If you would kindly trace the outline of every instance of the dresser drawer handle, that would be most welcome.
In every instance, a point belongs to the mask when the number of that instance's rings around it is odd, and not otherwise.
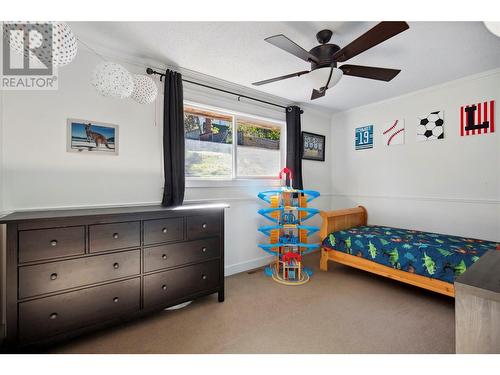
[[[203,229],[206,229],[207,228],[207,224],[205,223],[203,223],[202,226]]]
[[[163,260],[166,260],[167,259],[167,255],[165,254],[163,254],[162,257]]]
[[[203,280],[207,280],[207,275],[203,274],[202,277]]]
[[[202,249],[201,249],[203,253],[206,253],[207,252],[207,248],[206,247],[202,247]]]
[[[113,300],[114,303],[116,303],[120,300],[119,299],[118,297],[114,297]]]
[[[52,320],[56,319],[58,316],[58,314],[57,313],[53,313],[49,315],[49,318]]]
[[[57,246],[58,242],[57,240],[52,240],[51,242],[50,240],[50,245],[53,247]]]
[[[162,286],[162,290],[167,290],[167,286],[165,284],[163,285]]]
[[[118,239],[119,238],[119,234],[118,233],[114,233],[113,236],[114,239]]]
[[[56,273],[52,273],[50,276],[50,280],[56,280],[58,278],[58,274]]]
[[[119,263],[114,263],[113,266],[114,269],[118,269],[119,267]]]
[[[167,228],[162,228],[162,233],[167,233],[168,229],[167,231]]]

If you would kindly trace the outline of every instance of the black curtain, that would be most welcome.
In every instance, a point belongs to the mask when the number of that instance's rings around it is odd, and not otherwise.
[[[183,204],[185,188],[185,144],[184,135],[183,92],[182,75],[172,70],[167,70],[164,78],[165,82],[164,99],[163,143],[164,175],[164,187],[162,205],[168,207],[180,205]]]
[[[301,126],[301,115],[303,112],[298,106],[288,106],[286,110],[287,138],[286,166],[292,171],[292,180],[293,184],[292,187],[296,189],[303,189],[302,172],[302,149]]]

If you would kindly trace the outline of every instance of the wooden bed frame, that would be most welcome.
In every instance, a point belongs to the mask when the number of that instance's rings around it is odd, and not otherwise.
[[[328,262],[329,260],[383,276],[429,290],[449,296],[454,297],[455,295],[454,285],[450,283],[435,279],[399,270],[353,255],[347,254],[343,252],[323,247],[321,249],[320,269],[324,271],[328,271]],[[322,223],[320,231],[321,242],[332,232],[346,229],[357,226],[367,225],[367,211],[362,205],[355,208],[331,211],[321,211]]]

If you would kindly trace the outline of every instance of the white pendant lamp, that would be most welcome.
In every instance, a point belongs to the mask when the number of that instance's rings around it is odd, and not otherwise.
[[[69,64],[76,57],[77,51],[77,41],[75,36],[68,24],[64,22],[11,22],[7,22],[6,24],[15,26],[14,32],[8,33],[4,33],[4,37],[9,36],[10,47],[21,54],[28,56],[32,59],[38,58],[43,64],[49,62],[52,53],[52,65],[59,67]],[[43,27],[49,24],[52,26],[52,48],[47,48],[50,40],[49,28]],[[29,30],[29,46],[25,46],[24,41],[24,33]],[[37,49],[36,55],[29,50],[39,47],[42,47]],[[30,28],[34,25],[41,26],[38,30]],[[15,30],[23,31],[17,33]]]
[[[152,78],[144,75],[133,75],[134,84],[134,88],[131,97],[133,99],[137,102],[141,104],[148,104],[152,103],[156,99],[158,91],[156,84]]]
[[[110,62],[103,62],[96,66],[96,67],[92,73],[91,83],[102,96],[123,99],[131,96],[134,88],[134,81],[131,74],[122,66],[118,64]]]

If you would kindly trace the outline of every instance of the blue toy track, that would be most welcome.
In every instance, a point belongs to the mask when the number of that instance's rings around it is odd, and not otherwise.
[[[319,209],[307,207],[307,203],[320,196],[319,192],[308,190],[296,190],[289,187],[283,187],[279,189],[259,192],[258,197],[274,207],[258,209],[258,213],[275,224],[261,226],[258,230],[269,238],[270,243],[258,245],[262,250],[276,257],[274,262],[265,268],[265,273],[279,283],[290,285],[300,285],[306,283],[313,272],[302,265],[302,256],[320,248],[320,243],[313,244],[307,243],[307,237],[319,231],[318,227],[301,224],[319,213]]]
[[[309,219],[321,211],[318,209],[312,208],[308,208],[294,207],[291,209],[287,209],[284,207],[279,207],[275,208],[270,208],[258,209],[258,213],[270,220],[278,224],[278,219],[271,216],[268,214],[276,211],[280,211],[282,216],[284,216],[286,211],[300,211],[309,213],[304,217],[300,218],[296,218],[291,222],[286,223],[289,224],[297,224],[301,221],[304,221]]]
[[[273,248],[286,247],[284,246],[293,247],[298,247],[307,249],[303,251],[302,250],[302,254],[307,254],[311,252],[312,250],[317,249],[321,246],[318,244],[296,243],[296,244],[283,243],[279,242],[281,243],[267,244],[259,244],[257,245],[265,251],[273,255],[277,255],[280,253],[276,250],[273,250]]]
[[[274,229],[285,229],[288,227],[284,225],[274,225],[272,226],[263,226],[257,229],[259,230],[259,231],[267,236],[271,235],[270,234],[270,231]],[[307,234],[308,236],[313,234],[319,231],[319,228],[312,226],[300,225],[296,225],[295,228],[299,229],[308,230]]]
[[[258,197],[268,203],[270,203],[270,196],[271,196],[283,193],[283,190],[267,190],[269,191],[265,191],[258,193]],[[310,190],[290,190],[291,192],[296,193],[301,193],[307,196],[307,202],[309,202],[316,198],[320,196],[320,193],[316,191]]]

